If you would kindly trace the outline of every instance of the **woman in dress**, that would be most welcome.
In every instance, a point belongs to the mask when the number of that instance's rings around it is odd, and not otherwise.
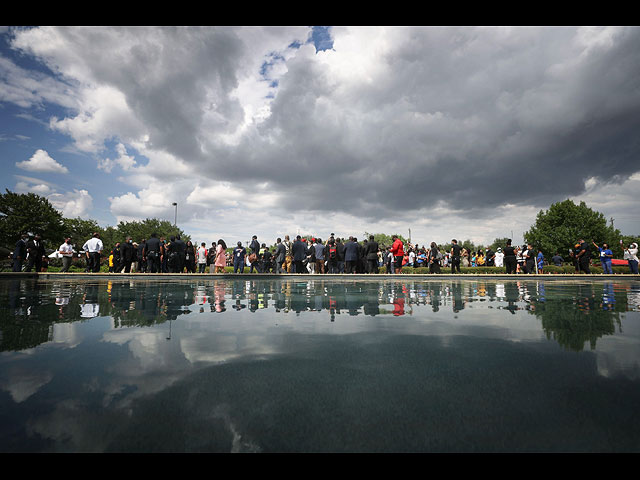
[[[226,257],[226,243],[221,239],[219,239],[217,244],[216,251],[215,269],[215,273],[224,273],[224,268],[227,262]]]
[[[431,242],[430,247],[429,254],[428,259],[429,257],[429,272],[433,274],[433,273],[437,273],[437,274],[441,273],[440,266],[439,250],[437,245],[435,242]]]
[[[465,267],[469,267],[470,265],[470,256],[469,251],[465,248],[463,248],[462,251],[462,266]]]

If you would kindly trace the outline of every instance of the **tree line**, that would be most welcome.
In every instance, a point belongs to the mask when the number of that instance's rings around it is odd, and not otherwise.
[[[111,251],[118,242],[123,242],[128,235],[137,242],[149,238],[154,232],[161,236],[168,238],[173,235],[180,235],[185,242],[191,239],[184,231],[168,221],[151,218],[140,221],[119,222],[116,226],[101,227],[94,219],[70,218],[64,217],[46,198],[33,193],[20,194],[6,190],[6,194],[0,194],[0,245],[11,252],[23,233],[40,234],[48,250],[57,250],[67,237],[71,238],[71,243],[79,252],[87,240],[92,237],[94,233],[98,233],[103,243],[105,252]]]

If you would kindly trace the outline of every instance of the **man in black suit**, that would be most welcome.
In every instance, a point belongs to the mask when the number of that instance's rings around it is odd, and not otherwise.
[[[345,246],[341,239],[337,237],[336,241],[337,255],[337,271],[336,273],[344,274],[345,270]]]
[[[276,273],[284,273],[283,265],[285,261],[286,257],[286,249],[280,238],[277,238],[277,243],[275,253],[274,253],[276,265]]]
[[[366,273],[372,274],[376,274],[379,272],[378,261],[378,251],[379,247],[377,242],[374,240],[374,236],[370,234],[369,240],[367,244],[365,253],[366,263]]]
[[[143,253],[146,247],[146,239],[142,239],[142,240],[138,246],[137,255],[138,266],[137,271],[141,273],[146,272],[147,264],[147,260],[144,256]]]
[[[303,262],[307,255],[307,249],[305,245],[301,240],[301,236],[299,234],[293,244],[292,249],[294,265],[295,269],[295,273],[304,273],[305,271]]]
[[[176,273],[183,273],[185,262],[186,249],[186,245],[181,239],[179,235],[176,235],[174,244],[175,252],[177,253],[176,260]]]
[[[345,260],[345,273],[350,274],[356,273],[356,269],[358,258],[358,245],[356,242],[354,237],[350,236],[349,241],[344,244],[345,250],[344,258]]]
[[[127,237],[125,242],[121,244],[120,249],[120,262],[116,270],[119,274],[124,269],[124,273],[130,273],[131,269],[131,265],[135,257],[135,249],[133,245],[131,237]]]
[[[257,239],[257,235],[253,235],[249,248],[251,249],[251,253],[255,255],[256,261],[252,262],[250,269],[250,273],[253,273],[254,267],[258,273],[262,273],[260,266],[260,244]]]
[[[23,262],[27,255],[27,243],[29,236],[26,234],[22,234],[20,239],[17,242],[12,256],[13,260],[13,272],[21,272]]]
[[[34,266],[36,272],[40,272],[42,268],[42,259],[45,254],[45,250],[40,234],[36,234],[34,238],[29,240],[26,245],[28,256],[28,262],[26,270],[29,273]]]
[[[156,233],[152,233],[151,237],[146,243],[144,253],[144,257],[147,258],[147,273],[161,273],[161,265],[162,247]],[[182,264],[184,266],[184,259]],[[181,274],[182,270],[179,271]],[[183,255],[184,258],[184,252]]]

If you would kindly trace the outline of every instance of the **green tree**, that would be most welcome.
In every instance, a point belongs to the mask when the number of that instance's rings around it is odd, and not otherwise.
[[[149,239],[152,233],[157,233],[158,237],[164,237],[168,240],[172,235],[180,235],[182,240],[186,242],[191,239],[189,235],[186,235],[184,231],[167,220],[161,220],[154,218],[148,218],[141,221],[132,221],[126,222],[120,221],[116,227],[107,227],[104,231],[104,235],[103,242],[106,249],[112,249],[117,242],[124,242],[129,235],[134,241],[139,243],[143,240]]]
[[[104,247],[104,252],[110,252],[114,248],[116,243],[125,241],[126,235],[122,235],[117,227],[108,226],[100,232],[101,237]],[[136,237],[132,237],[134,240],[139,242],[142,239],[136,239]]]
[[[524,235],[525,241],[532,244],[533,248],[541,248],[544,255],[549,258],[557,252],[563,255],[567,255],[569,248],[573,249],[578,240],[583,239],[590,244],[593,240],[599,245],[605,242],[615,248],[621,237],[619,230],[614,228],[613,221],[609,224],[602,213],[592,210],[583,202],[577,205],[572,201],[568,199],[554,204],[546,211],[540,211],[537,216],[536,221]]]
[[[0,194],[0,244],[12,249],[22,233],[39,233],[46,245],[51,248],[56,243],[61,240],[64,234],[63,216],[46,198],[32,193],[20,194],[12,192],[6,189],[6,194]]]
[[[463,241],[458,240],[458,244],[463,248],[467,249],[470,252],[477,252],[480,247],[481,249],[481,245],[476,245],[469,239],[467,239]],[[449,247],[449,251],[450,249],[452,247]]]
[[[72,219],[63,217],[64,233],[63,237],[70,236],[72,245],[75,245],[77,250],[81,249],[85,242],[92,237],[93,234],[97,232],[103,237],[104,235],[104,229],[98,225],[96,221],[91,219],[87,220],[77,217]],[[62,244],[62,239],[61,239],[58,244]],[[58,245],[53,246],[57,247]]]
[[[384,246],[388,247],[393,244],[392,235],[381,233],[373,234],[375,240],[380,246]],[[408,242],[407,238],[399,234],[394,234],[402,241],[405,246]],[[372,233],[364,232],[363,237],[358,239],[361,241],[367,238],[367,241]]]
[[[508,238],[509,237],[505,237],[503,238],[495,238],[493,242],[490,245],[491,248],[493,252],[496,252],[498,247],[504,249],[506,245]]]
[[[457,244],[461,247],[466,249],[470,252],[477,252],[478,249],[484,249],[483,245],[476,245],[469,239],[463,240],[457,239]],[[440,245],[438,245],[439,249],[446,252],[450,252],[451,248],[453,247],[453,243],[447,243]]]

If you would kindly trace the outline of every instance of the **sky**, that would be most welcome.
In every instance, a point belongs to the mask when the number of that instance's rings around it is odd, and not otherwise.
[[[453,238],[488,244],[496,238],[511,237],[519,244],[539,212],[562,200],[582,201],[608,218],[626,235],[640,235],[640,28],[632,27],[253,27],[0,27],[0,159],[3,172],[0,188],[22,193],[33,192],[48,198],[65,216],[96,220],[102,226],[153,217],[173,221],[196,241],[246,242],[254,235],[269,245],[285,235],[363,237],[364,233],[398,233],[420,244],[447,243]]]

